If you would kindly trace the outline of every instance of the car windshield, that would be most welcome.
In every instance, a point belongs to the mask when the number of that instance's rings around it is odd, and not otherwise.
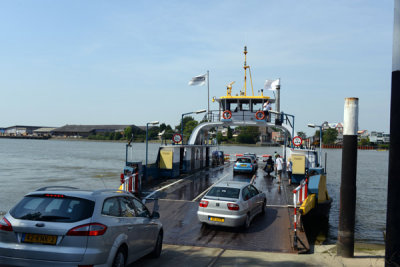
[[[74,222],[86,219],[92,216],[95,203],[90,200],[72,197],[68,197],[60,194],[46,194],[42,195],[36,195],[26,196],[9,212],[15,219],[55,222]]]
[[[236,188],[222,187],[213,187],[207,194],[207,196],[216,197],[232,198],[237,199],[239,198],[240,189]]]
[[[242,163],[251,163],[251,159],[249,158],[239,158],[237,161],[237,162]]]

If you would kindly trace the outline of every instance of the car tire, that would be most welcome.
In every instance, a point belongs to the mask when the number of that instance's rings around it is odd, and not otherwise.
[[[261,210],[261,214],[264,215],[266,212],[266,201],[264,198],[263,204],[261,205],[263,205]]]
[[[122,249],[119,249],[113,261],[112,267],[124,267],[125,265],[125,255]]]
[[[153,250],[150,254],[150,257],[153,258],[159,258],[162,251],[163,235],[164,234],[160,231],[158,235],[157,240],[155,246]]]
[[[250,215],[248,213],[246,216],[246,219],[244,223],[243,227],[245,230],[249,228],[251,223]]]

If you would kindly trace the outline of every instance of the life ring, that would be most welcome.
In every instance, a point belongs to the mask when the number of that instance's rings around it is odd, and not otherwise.
[[[224,119],[231,119],[232,115],[232,112],[229,110],[225,110],[222,115]]]
[[[259,120],[264,120],[265,118],[265,113],[262,111],[257,111],[255,114],[256,119]]]

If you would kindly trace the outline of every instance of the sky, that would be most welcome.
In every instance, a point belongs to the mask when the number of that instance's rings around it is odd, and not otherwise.
[[[281,110],[295,116],[296,131],[312,133],[316,130],[307,127],[307,123],[342,122],[345,97],[359,97],[359,130],[389,132],[393,25],[393,0],[344,0],[330,1],[324,0],[172,1],[108,1],[94,0],[80,1],[8,0],[0,2],[0,127],[27,125],[60,127],[66,124],[127,124],[144,125],[148,122],[157,121],[175,126],[179,124],[182,114],[207,108],[208,97],[207,86],[188,86],[190,78],[210,71],[210,110],[218,109],[217,103],[211,103],[211,98],[226,95],[226,85],[235,80],[232,92],[237,93],[242,89],[244,79],[243,60],[243,46],[248,46],[247,63],[250,67],[255,92],[262,88],[266,79],[281,78]],[[204,114],[192,116],[199,121]],[[270,90],[266,95],[274,97]]]

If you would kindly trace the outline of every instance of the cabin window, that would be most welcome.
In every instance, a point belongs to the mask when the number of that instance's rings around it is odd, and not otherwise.
[[[250,105],[247,101],[247,103],[241,103],[241,110],[244,111],[250,111]]]
[[[232,112],[236,112],[240,111],[238,103],[230,103],[230,109]]]
[[[263,103],[253,103],[253,107],[252,111],[256,112],[262,110],[263,108]]]

